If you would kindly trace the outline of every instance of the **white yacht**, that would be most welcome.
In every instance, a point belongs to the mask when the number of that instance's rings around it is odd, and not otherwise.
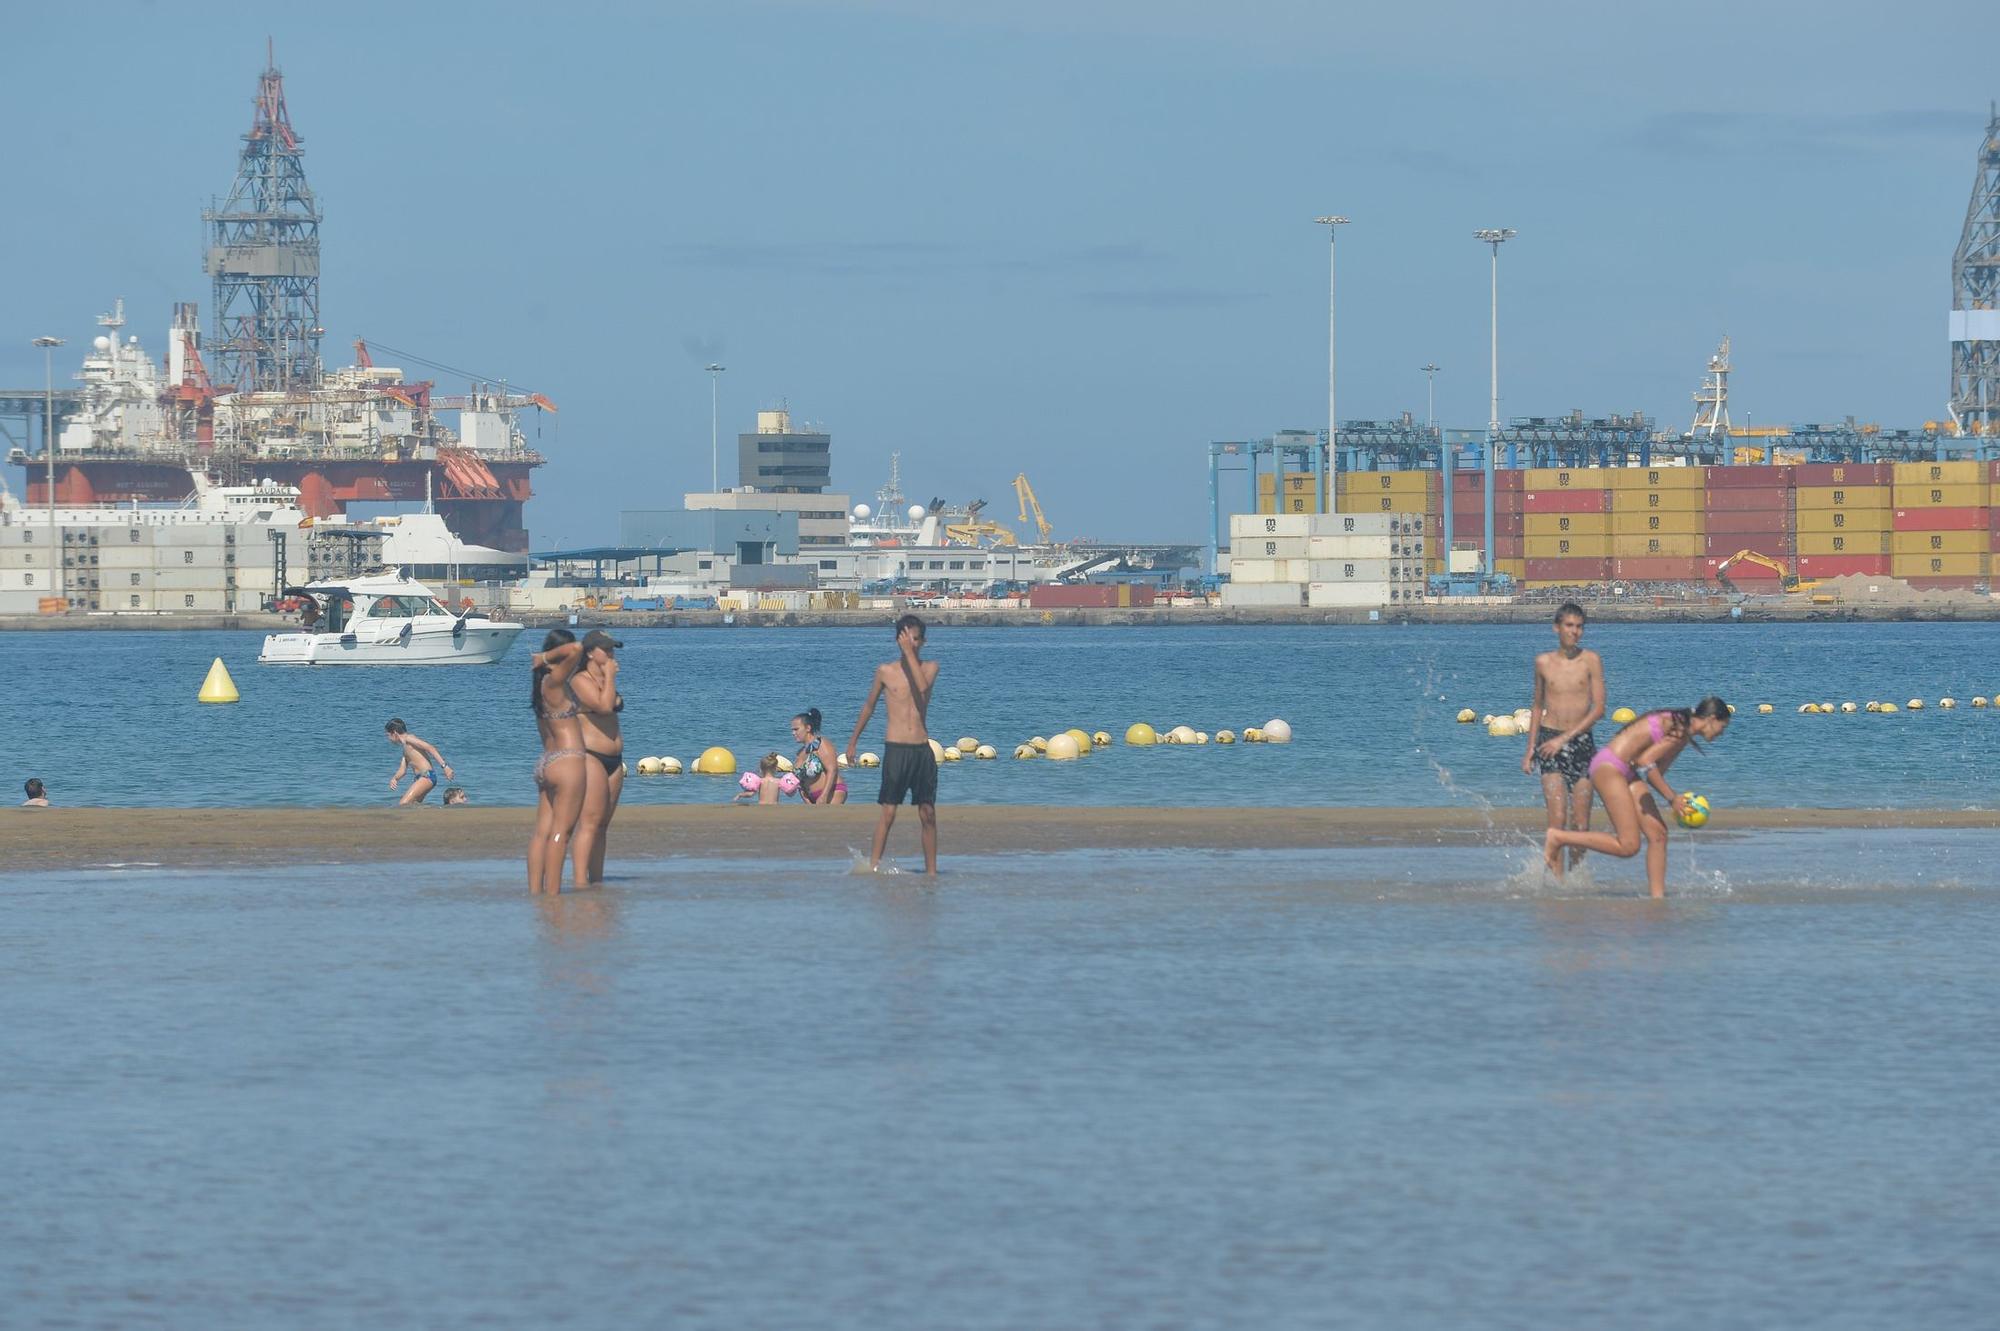
[[[490,664],[501,659],[524,629],[524,625],[494,621],[468,607],[455,611],[438,599],[428,587],[398,569],[371,576],[321,580],[286,589],[286,595],[306,598],[305,622],[299,630],[268,635],[258,659],[261,664],[423,665]]]

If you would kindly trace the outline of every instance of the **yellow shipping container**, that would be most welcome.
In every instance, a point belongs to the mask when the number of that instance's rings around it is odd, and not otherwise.
[[[1705,491],[1699,487],[1689,488],[1660,489],[1624,488],[1612,490],[1612,512],[1702,511],[1706,504]]]
[[[1571,535],[1611,535],[1612,515],[1604,513],[1529,513],[1524,516],[1524,532],[1527,537],[1549,537]]]
[[[1401,512],[1430,514],[1441,511],[1441,497],[1409,492],[1363,493],[1343,492],[1336,496],[1335,511],[1345,513]]]
[[[1701,556],[1705,553],[1705,538],[1700,535],[1687,534],[1653,536],[1615,536],[1611,540],[1613,558],[1649,558],[1658,557],[1685,558]]]
[[[1989,501],[1989,487],[1985,484],[1912,485],[1898,484],[1892,490],[1893,508],[1945,507],[1986,507]]]
[[[1984,464],[1978,461],[1910,462],[1893,464],[1892,478],[1896,486],[1912,485],[1917,486],[1976,484],[1985,482]]]
[[[1989,555],[1962,553],[1930,555],[1897,555],[1892,558],[1891,571],[1895,577],[1986,577],[1989,571]]]
[[[1494,562],[1496,572],[1509,575],[1517,579],[1522,579],[1525,574],[1525,559],[1508,559],[1496,558]]]
[[[1892,532],[1891,552],[1898,556],[1945,553],[1950,554],[1983,553],[1987,551],[1990,538],[1988,532],[1962,530],[1937,532],[1909,531]]]
[[[1286,492],[1299,493],[1312,493],[1316,489],[1314,476],[1310,473],[1286,473],[1282,478],[1283,488]],[[1266,494],[1275,493],[1279,488],[1280,478],[1269,474],[1259,475],[1259,491]]]
[[[1434,471],[1422,470],[1398,470],[1394,471],[1353,471],[1338,473],[1338,489],[1344,493],[1426,493],[1436,485],[1440,474]]]
[[[1561,490],[1601,490],[1610,488],[1609,477],[1614,469],[1602,468],[1531,468],[1526,470],[1523,490],[1530,492]]]
[[[1278,513],[1291,514],[1324,512],[1323,508],[1315,496],[1308,494],[1283,496],[1282,500],[1271,494],[1263,494],[1259,498],[1257,510],[1259,514],[1268,515]]]
[[[1796,529],[1801,535],[1813,532],[1845,532],[1849,533],[1882,532],[1891,530],[1893,525],[1893,508],[1839,508],[1799,509],[1796,513]]]
[[[1526,536],[1523,545],[1525,559],[1532,560],[1568,558],[1607,558],[1611,556],[1612,537],[1601,534],[1568,536]]]
[[[1855,532],[1851,534],[1835,532],[1802,532],[1795,537],[1799,555],[1880,555],[1889,553],[1890,534],[1882,531]]]
[[[1801,513],[1810,509],[1846,508],[1851,509],[1888,509],[1894,507],[1891,486],[1857,486],[1840,487],[1799,487],[1796,491],[1796,508]]]
[[[1705,488],[1706,470],[1700,467],[1689,466],[1673,468],[1653,468],[1619,467],[1603,469],[1610,487],[1619,490],[1701,489]]]
[[[1613,511],[1610,531],[1615,536],[1678,534],[1701,535],[1706,529],[1706,514],[1696,511]]]

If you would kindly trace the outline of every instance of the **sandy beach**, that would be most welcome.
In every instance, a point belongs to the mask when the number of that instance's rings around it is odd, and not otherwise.
[[[522,854],[533,823],[527,808],[452,808],[9,809],[4,833],[9,869],[147,863],[179,867],[366,860],[401,862],[512,858]],[[940,809],[943,855],[1072,849],[1293,850],[1480,844],[1499,838],[1538,836],[1544,817],[1538,809],[1350,808],[1198,808],[985,806]],[[809,858],[866,846],[877,808],[864,802],[829,810],[724,806],[644,806],[623,810],[613,828],[613,858],[718,857]],[[1730,809],[1719,824],[1690,835],[1716,840],[1738,832],[1813,829],[2000,829],[2000,810]],[[890,852],[901,857],[918,853],[915,811],[906,809],[895,827]]]

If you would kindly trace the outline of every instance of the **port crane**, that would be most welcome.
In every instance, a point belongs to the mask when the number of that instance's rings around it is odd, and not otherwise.
[[[1043,510],[1025,473],[1018,473],[1013,484],[1019,503],[1018,521],[1028,521],[1031,511],[1038,535],[1038,544],[1047,545],[1051,543],[1052,525],[1046,520]]]
[[[1782,563],[1750,549],[1743,549],[1718,564],[1715,575],[1717,582],[1731,592],[1741,591],[1728,577],[1729,570],[1739,564],[1748,564],[1766,569],[1778,575],[1784,593],[1797,593],[1809,591],[1819,585],[1817,581],[1803,581]]]
[[[1013,531],[981,516],[986,503],[983,498],[968,504],[962,520],[949,523],[943,528],[947,541],[973,546],[985,543],[993,547],[1014,547],[1019,543]]]

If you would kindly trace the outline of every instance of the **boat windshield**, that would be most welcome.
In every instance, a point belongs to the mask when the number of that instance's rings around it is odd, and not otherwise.
[[[388,595],[377,598],[368,608],[367,618],[409,618],[424,615],[431,612],[432,606],[428,598],[415,596]]]

